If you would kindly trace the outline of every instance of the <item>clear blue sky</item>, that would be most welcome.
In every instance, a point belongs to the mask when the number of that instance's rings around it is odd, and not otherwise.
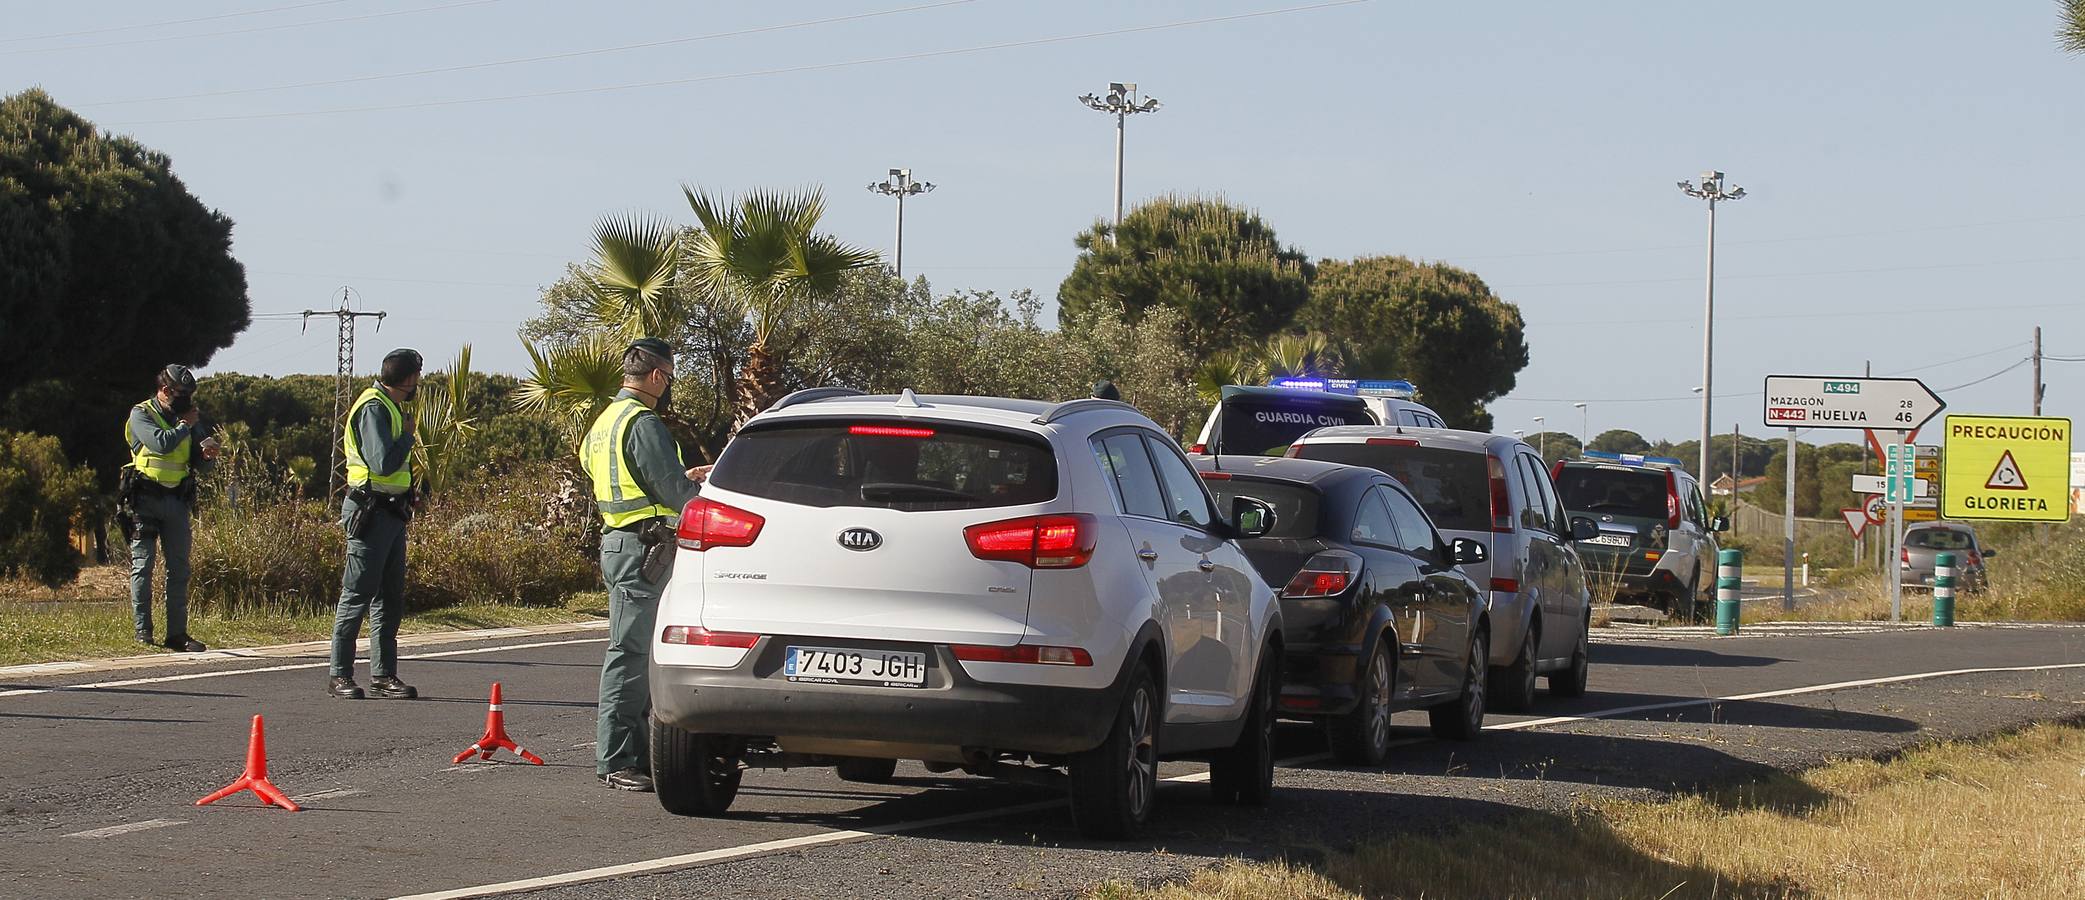
[[[1720,213],[1716,429],[1762,434],[1757,390],[1766,373],[1913,373],[1942,389],[1990,375],[2026,356],[2031,327],[2044,325],[2049,353],[2085,358],[2085,61],[2054,49],[2055,2],[1445,4],[1373,1],[1245,19],[838,67],[810,68],[1312,5],[1310,0],[1218,0],[1135,3],[887,0],[754,4],[523,0],[205,0],[9,4],[0,38],[0,90],[40,86],[90,118],[169,154],[192,191],[233,218],[256,314],[331,306],[343,284],[391,316],[380,335],[363,332],[364,366],[391,345],[416,345],[439,363],[470,341],[482,369],[519,371],[526,358],[513,332],[604,213],[643,208],[687,220],[681,182],[716,190],[824,184],[833,233],[889,250],[892,202],[862,188],[899,165],[942,187],[908,207],[908,270],[946,288],[1053,291],[1075,256],[1071,237],[1109,209],[1112,123],[1072,98],[1134,79],[1166,108],[1130,122],[1130,199],[1171,191],[1219,193],[1260,210],[1288,241],[1319,258],[1397,252],[1471,267],[1524,312],[1533,359],[1515,392],[1492,406],[1500,430],[1582,427],[1570,401],[1591,400],[1590,425],[1682,440],[1698,432],[1703,207],[1674,184],[1715,166],[1750,194]],[[209,368],[262,373],[331,371],[331,327],[261,319]],[[2030,380],[2025,367],[1945,395],[1955,411],[2025,414]],[[2085,362],[2049,363],[2047,412],[2085,418]],[[512,65],[479,64],[863,15],[844,21]],[[445,103],[573,90],[561,96]]]

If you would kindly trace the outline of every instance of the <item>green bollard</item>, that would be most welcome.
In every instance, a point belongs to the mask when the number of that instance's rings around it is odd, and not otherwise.
[[[1718,553],[1716,616],[1716,635],[1736,635],[1739,630],[1742,554],[1740,550],[1726,549]]]
[[[1955,572],[1956,554],[1943,552],[1936,555],[1933,595],[1932,625],[1939,627],[1953,627],[1955,617]]]

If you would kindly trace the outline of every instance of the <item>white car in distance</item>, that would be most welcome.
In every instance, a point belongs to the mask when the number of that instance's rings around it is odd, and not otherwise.
[[[1091,838],[1135,835],[1152,815],[1160,758],[1207,758],[1219,799],[1264,804],[1272,788],[1272,733],[1280,667],[1280,608],[1233,540],[1264,533],[1272,512],[1254,500],[1220,512],[1175,442],[1131,406],[1106,400],[1040,401],[950,396],[863,396],[845,389],[819,388],[795,393],[746,423],[679,520],[679,558],[660,605],[652,665],[652,766],[660,803],[677,814],[715,815],[728,809],[747,767],[832,765],[850,781],[888,781],[898,760],[923,760],[932,771],[1068,782],[1076,823]]]

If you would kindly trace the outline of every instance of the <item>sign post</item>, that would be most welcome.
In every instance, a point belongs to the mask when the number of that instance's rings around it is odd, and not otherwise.
[[[1793,517],[1794,433],[1797,427],[1866,430],[1890,436],[1885,491],[1889,540],[1885,565],[1890,573],[1892,621],[1901,621],[1902,549],[1904,506],[1916,492],[1916,450],[1907,443],[1911,435],[1946,407],[1944,402],[1918,379],[1769,375],[1765,380],[1763,423],[1771,427],[1789,427],[1789,515]],[[1785,543],[1792,560],[1794,524],[1790,518]],[[1784,595],[1784,606],[1794,607],[1791,593]]]

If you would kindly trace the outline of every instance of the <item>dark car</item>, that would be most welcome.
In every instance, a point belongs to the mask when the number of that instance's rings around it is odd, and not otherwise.
[[[1444,540],[1421,506],[1395,479],[1374,469],[1298,459],[1225,456],[1192,459],[1212,493],[1225,508],[1241,497],[1259,500],[1274,509],[1273,525],[1264,536],[1238,541],[1253,569],[1279,590],[1286,653],[1280,711],[1285,716],[1323,722],[1339,759],[1350,764],[1378,765],[1388,749],[1390,716],[1397,710],[1427,708],[1435,734],[1464,741],[1480,734],[1484,710],[1489,630],[1483,591],[1457,567],[1484,561],[1483,544],[1464,538]]]
[[[1955,557],[1956,584],[1963,593],[1980,593],[1989,585],[1985,559],[1996,554],[1996,550],[1982,543],[1972,526],[1960,523],[1929,522],[1912,525],[1905,533],[1900,560],[1904,585],[1931,587],[1934,582],[1937,556],[1941,553],[1952,553]]]

